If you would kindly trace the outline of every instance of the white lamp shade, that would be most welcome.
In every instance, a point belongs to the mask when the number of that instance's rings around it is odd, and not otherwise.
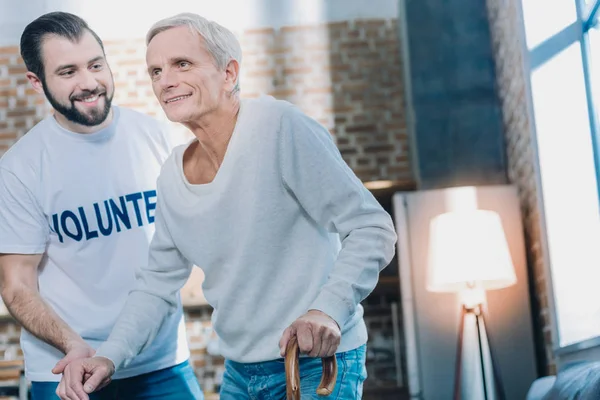
[[[496,212],[484,210],[466,210],[441,214],[433,219],[430,224],[430,235],[428,265],[428,275],[427,290],[437,292],[457,292],[467,288],[470,283],[484,289],[497,289],[509,286],[516,282],[516,277],[509,249],[500,218]]]

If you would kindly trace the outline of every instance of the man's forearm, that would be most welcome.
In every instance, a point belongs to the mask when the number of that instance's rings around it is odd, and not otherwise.
[[[176,298],[172,299],[174,304],[155,294],[141,291],[132,291],[129,296],[107,341],[100,345],[95,355],[110,359],[116,369],[126,366],[132,359],[152,343],[167,315],[176,308]]]
[[[7,290],[3,290],[2,297],[7,308],[11,315],[29,332],[41,340],[60,350],[66,354],[74,345],[81,344],[85,344],[82,338],[68,326],[66,322],[43,300],[38,291],[27,287],[21,287],[15,289]]]

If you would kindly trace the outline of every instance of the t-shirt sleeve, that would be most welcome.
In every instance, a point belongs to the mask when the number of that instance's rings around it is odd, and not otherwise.
[[[49,235],[49,225],[41,210],[40,206],[33,194],[19,178],[13,173],[0,167],[0,253],[31,254],[39,254],[44,252]]]

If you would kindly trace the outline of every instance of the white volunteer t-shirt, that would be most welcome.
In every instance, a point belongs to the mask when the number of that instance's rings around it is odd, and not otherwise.
[[[36,254],[45,252],[39,274],[39,287],[41,295],[65,321],[95,349],[107,338],[134,284],[136,269],[147,262],[149,244],[154,231],[154,212],[156,205],[156,182],[161,166],[171,149],[167,135],[156,120],[135,111],[114,106],[114,120],[109,127],[93,134],[77,134],[62,128],[52,116],[44,119],[14,145],[0,160],[0,253]],[[186,360],[189,354],[180,304],[176,313],[168,317],[152,345],[116,374],[115,379],[133,376],[172,366]],[[23,330],[21,344],[25,357],[26,377],[33,381],[59,381],[61,376],[52,374],[51,370],[63,353]]]

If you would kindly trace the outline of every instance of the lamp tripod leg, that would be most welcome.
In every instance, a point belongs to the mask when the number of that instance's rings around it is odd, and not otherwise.
[[[486,376],[485,361],[484,362],[483,347],[481,329],[480,312],[475,312],[477,330],[479,349],[479,354],[481,370],[484,395],[484,400],[488,400],[488,392]],[[488,344],[489,346],[489,341]]]
[[[479,318],[484,325],[486,338],[488,345],[492,367],[494,385],[496,397],[494,397],[498,400],[506,400],[506,397],[499,367],[497,362],[497,358],[495,354],[493,345],[493,341],[488,332],[484,307],[480,306]]]
[[[461,400],[461,388],[462,366],[462,357],[463,339],[464,325],[467,311],[463,304],[461,308],[461,312],[459,326],[459,332],[458,337],[456,359],[455,364],[454,387],[454,400]]]

